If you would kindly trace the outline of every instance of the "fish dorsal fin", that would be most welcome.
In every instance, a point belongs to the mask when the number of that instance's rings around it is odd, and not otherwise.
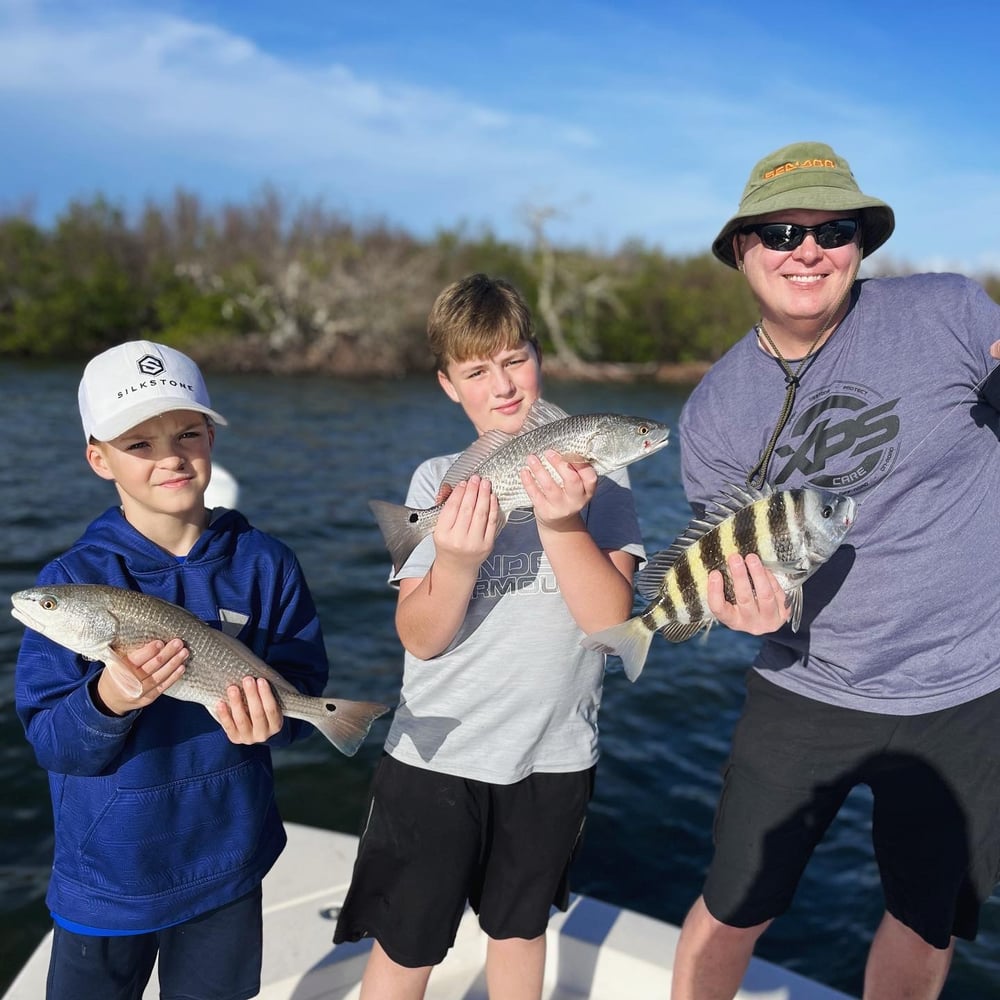
[[[569,414],[556,405],[539,398],[531,406],[525,418],[519,434],[523,434],[556,421],[567,418]]]
[[[636,577],[636,588],[645,599],[652,600],[658,596],[663,577],[687,552],[694,545],[731,515],[734,511],[718,508],[706,511],[704,517],[692,520],[684,530],[669,547],[654,554]]]
[[[465,450],[448,470],[442,481],[442,485],[447,484],[453,486],[466,480],[479,469],[482,464],[495,453],[513,440],[515,437],[500,430],[491,430],[482,435]]]
[[[724,521],[747,506],[769,496],[774,490],[766,483],[761,490],[728,483],[717,496],[709,503],[702,517],[693,519],[667,549],[655,553],[636,577],[636,588],[641,596],[649,600],[655,599],[659,594],[663,576],[689,549]]]
[[[517,435],[511,435],[497,429],[489,431],[481,436],[464,451],[446,473],[441,483],[453,486],[468,479],[470,475],[474,474],[485,461],[520,435],[569,416],[566,412],[556,405],[539,398],[531,406]]]
[[[718,522],[750,505],[771,495],[774,491],[769,484],[765,483],[760,490],[750,487],[730,483],[725,485],[717,496],[713,498],[706,510],[706,517],[711,513],[718,515]]]
[[[653,600],[659,596],[660,588],[664,576],[674,564],[686,547],[679,547],[676,542],[668,548],[657,552],[650,557],[647,563],[637,575],[635,581],[636,588],[642,597],[648,600]]]

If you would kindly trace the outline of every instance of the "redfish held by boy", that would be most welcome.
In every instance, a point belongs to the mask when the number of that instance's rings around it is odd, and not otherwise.
[[[589,463],[600,476],[619,469],[658,452],[668,444],[669,429],[665,424],[646,418],[607,413],[570,415],[555,405],[539,399],[530,408],[520,431],[515,436],[496,429],[485,433],[460,456],[446,474],[441,487],[454,486],[475,474],[489,481],[498,502],[501,530],[511,511],[532,506],[519,477],[529,455],[536,455],[558,480],[556,472],[544,458],[544,452],[552,448],[572,463]],[[433,532],[444,503],[422,510],[372,499],[369,503],[379,525],[397,572],[421,540]]]
[[[707,586],[710,571],[722,571],[726,600],[734,601],[732,580],[726,563],[729,554],[758,554],[764,566],[773,572],[786,595],[791,609],[790,626],[796,632],[801,624],[803,597],[801,584],[835,553],[856,518],[856,503],[853,499],[824,490],[803,488],[775,491],[766,484],[762,491],[729,485],[724,494],[710,505],[702,518],[695,518],[669,548],[655,554],[636,578],[636,589],[650,602],[642,612],[623,623],[589,635],[581,643],[588,648],[621,657],[627,678],[634,681],[642,671],[654,635],[658,632],[671,642],[684,642],[702,629],[709,629],[716,619],[708,607]]]
[[[154,640],[183,639],[190,652],[183,676],[163,693],[176,699],[203,704],[214,717],[217,703],[226,699],[227,688],[248,676],[267,679],[284,715],[312,723],[338,750],[351,757],[366,737],[373,721],[390,709],[389,705],[305,695],[238,640],[211,627],[179,606],[144,593],[100,584],[61,584],[23,590],[12,594],[12,616],[23,624],[87,659],[104,662],[122,688],[136,696],[141,693],[141,684],[120,659]]]

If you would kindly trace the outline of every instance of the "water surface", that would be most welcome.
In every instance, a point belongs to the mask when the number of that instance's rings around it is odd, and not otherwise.
[[[389,382],[239,375],[209,377],[214,403],[231,423],[218,431],[215,456],[241,482],[241,509],[256,526],[280,536],[298,552],[318,604],[331,661],[330,694],[396,703],[401,676],[401,650],[393,628],[394,596],[385,583],[389,561],[366,501],[371,497],[401,501],[413,468],[423,458],[460,449],[470,441],[470,425],[429,376]],[[710,854],[710,830],[725,752],[742,700],[743,676],[757,640],[716,627],[708,636],[673,646],[656,637],[642,677],[633,686],[616,667],[607,678],[601,716],[602,760],[573,888],[678,924],[698,892]],[[79,368],[37,368],[7,365],[0,372],[0,608],[12,591],[31,585],[40,566],[75,540],[94,516],[116,500],[113,489],[87,469],[75,403]],[[792,908],[762,939],[758,955],[858,996],[867,944],[883,908],[869,841],[870,798],[860,789],[852,795],[809,866]],[[0,816],[0,993],[50,925],[43,900],[52,850],[51,815],[45,774],[37,765],[13,709],[13,667],[22,627],[0,609],[0,772],[6,805]],[[346,759],[319,736],[275,753],[278,795],[285,819],[356,833],[366,788],[390,721],[380,718],[358,756]],[[648,551],[666,547],[688,522],[675,445],[630,469]],[[664,386],[551,383],[546,395],[571,412],[613,411],[657,418],[675,427],[684,392]],[[960,944],[945,1000],[977,1000],[1000,996],[1000,899],[994,895],[984,914],[983,931],[976,945]]]

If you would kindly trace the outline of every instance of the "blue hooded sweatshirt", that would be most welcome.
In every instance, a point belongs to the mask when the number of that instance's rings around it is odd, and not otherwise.
[[[140,933],[180,923],[236,900],[257,887],[287,842],[275,800],[270,746],[284,745],[314,731],[308,723],[289,719],[268,745],[234,745],[204,706],[163,695],[147,707],[120,717],[107,716],[95,706],[88,684],[104,669],[26,628],[16,667],[15,706],[40,765],[48,770],[55,829],[54,864],[46,901],[57,923],[104,934]],[[44,567],[37,583],[101,583],[141,591],[181,606],[214,627],[224,627],[306,694],[321,695],[328,679],[328,665],[316,608],[296,556],[285,544],[252,527],[239,512],[220,509],[185,559],[175,558],[135,530],[116,506],[101,514],[70,549]]]

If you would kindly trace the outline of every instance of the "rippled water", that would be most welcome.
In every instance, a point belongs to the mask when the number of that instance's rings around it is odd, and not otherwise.
[[[366,502],[369,498],[402,499],[412,468],[423,457],[461,449],[470,440],[470,428],[458,407],[448,402],[429,376],[394,382],[218,375],[210,377],[214,402],[231,423],[217,434],[216,459],[239,478],[242,509],[254,524],[285,539],[300,556],[320,611],[331,661],[330,694],[395,702],[401,677],[401,651],[393,629],[394,597],[385,583],[389,566],[383,544]],[[637,686],[616,670],[608,675],[601,715],[602,760],[574,888],[678,924],[698,892],[710,851],[710,829],[723,759],[742,698],[743,675],[756,641],[720,628],[677,647],[657,639]],[[86,469],[75,401],[79,368],[34,368],[6,365],[0,373],[0,608],[12,591],[31,584],[40,565],[74,541],[92,517],[116,500],[111,487]],[[868,839],[870,804],[866,791],[854,792],[808,869],[792,909],[765,934],[757,954],[858,996],[867,942],[881,914],[880,891]],[[36,765],[12,706],[13,667],[21,632],[19,624],[0,610],[0,777],[6,802],[0,821],[0,992],[49,926],[43,900],[52,848],[50,808],[44,772]],[[286,819],[355,833],[368,781],[389,724],[382,718],[357,756],[347,760],[319,737],[275,753],[279,799]],[[685,525],[689,514],[679,484],[676,446],[630,469],[648,551],[664,548]],[[684,393],[660,386],[619,386],[551,382],[547,396],[572,413],[605,410],[654,417],[675,426]],[[1000,899],[994,896],[986,910],[979,942],[961,946],[944,996],[949,1000],[1000,997]]]

